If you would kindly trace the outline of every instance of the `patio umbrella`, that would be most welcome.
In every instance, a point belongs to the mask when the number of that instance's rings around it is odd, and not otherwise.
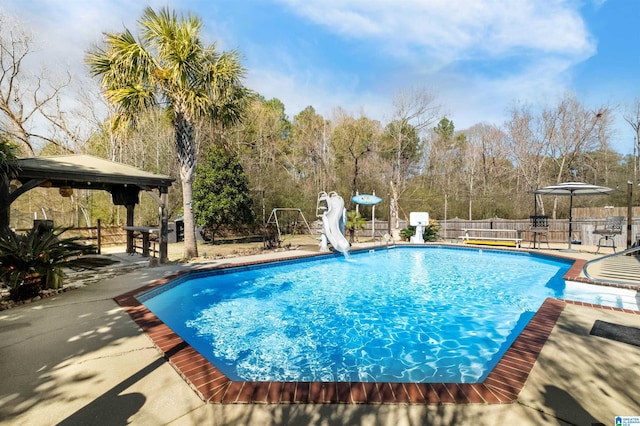
[[[574,195],[597,195],[608,194],[614,191],[614,189],[601,186],[593,185],[581,182],[567,182],[541,188],[531,191],[535,194],[567,196],[570,196],[569,221],[569,225],[568,250],[571,251],[572,227],[572,201]]]

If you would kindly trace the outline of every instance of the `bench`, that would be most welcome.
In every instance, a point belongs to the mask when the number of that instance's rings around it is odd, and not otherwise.
[[[522,240],[521,236],[522,230],[498,229],[473,229],[467,228],[461,231],[465,234],[459,237],[465,244],[488,245],[493,245],[508,246],[520,248]],[[491,236],[486,236],[488,234]]]

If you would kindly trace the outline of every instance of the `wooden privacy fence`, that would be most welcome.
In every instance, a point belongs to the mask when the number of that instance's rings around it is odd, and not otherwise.
[[[359,235],[363,238],[371,237],[373,235],[376,240],[384,236],[389,233],[389,225],[388,221],[384,220],[380,220],[376,219],[375,224],[371,221],[367,221],[363,229],[365,230],[359,231]],[[404,220],[399,220],[400,230],[408,226],[408,221]],[[375,228],[375,230],[372,229]]]
[[[523,242],[532,242],[532,234],[529,230],[529,218],[512,220],[497,218],[478,220],[468,220],[457,218],[453,218],[446,221],[433,217],[440,227],[439,234],[440,239],[449,241],[456,240],[463,234],[463,229],[485,229],[520,230]],[[585,217],[581,209],[574,209],[573,223],[572,228],[573,236],[572,241],[580,241],[582,245],[596,246],[600,236],[592,233],[598,225],[599,229],[604,225],[606,216],[626,216],[626,208],[608,209],[607,214],[600,214],[598,218]],[[126,233],[121,226],[102,226],[99,221],[95,227],[75,227],[68,230],[64,235],[69,237],[78,236],[96,245],[100,251],[101,246],[126,245]],[[568,219],[549,219],[549,241],[553,243],[568,243]],[[364,230],[358,233],[361,238],[370,238],[373,231],[374,239],[378,240],[388,233],[389,225],[387,221],[376,219],[374,232],[372,221],[367,221]],[[634,207],[634,217],[632,221],[631,242],[635,243],[640,237],[640,207]],[[615,237],[618,247],[625,247],[627,239],[627,224],[625,219],[622,230],[622,234]],[[404,220],[400,220],[400,229],[405,228],[409,223]],[[21,233],[28,230],[24,228],[15,230]],[[597,208],[592,214],[605,209]]]
[[[519,230],[524,245],[533,241],[533,235],[530,231],[530,218],[513,220],[498,218],[479,220],[468,220],[457,218],[448,219],[446,222],[437,218],[431,218],[437,222],[440,229],[438,235],[441,240],[451,241],[458,240],[464,234],[463,229],[511,230],[515,231]],[[573,241],[578,242],[583,245],[596,246],[601,235],[593,234],[596,227],[601,228],[604,224],[607,216],[619,215],[626,216],[626,208],[609,209],[608,214],[602,214],[597,218],[580,217],[580,209],[574,209],[574,215],[572,223]],[[568,243],[569,219],[548,219],[549,231],[548,238],[550,243]],[[374,241],[380,238],[388,232],[388,222],[384,220],[375,220]],[[639,215],[632,220],[631,243],[635,243],[640,236],[640,206],[637,211]],[[617,247],[625,247],[627,239],[627,225],[625,220],[621,235],[615,236]],[[358,233],[359,238],[364,239],[372,238],[372,221],[367,221],[364,229]],[[400,220],[401,229],[408,226],[408,221]],[[484,236],[495,237],[493,232],[489,232]],[[483,233],[477,233],[480,237]],[[596,210],[604,210],[600,208]]]
[[[523,241],[533,241],[533,235],[529,230],[529,219],[510,220],[498,218],[479,220],[468,220],[453,218],[446,221],[439,221],[440,230],[439,237],[445,240],[456,240],[463,234],[462,230],[468,228],[483,229],[520,230]],[[606,218],[573,218],[572,222],[572,241],[579,242],[583,245],[596,246],[601,235],[592,234],[596,227],[603,227]],[[549,241],[553,243],[564,243],[568,242],[569,223],[568,219],[549,219]],[[640,236],[640,218],[632,218],[631,241],[633,245]],[[626,219],[622,229],[622,234],[616,237],[617,245],[625,248],[627,239],[627,226]]]
[[[96,226],[90,227],[74,227],[69,229],[64,232],[63,237],[67,238],[78,237],[83,240],[95,245],[97,248],[97,252],[100,253],[103,246],[121,245],[126,244],[126,233],[122,227],[123,226],[102,226],[100,220],[98,220]],[[14,230],[19,233],[28,231],[28,228],[19,228]]]

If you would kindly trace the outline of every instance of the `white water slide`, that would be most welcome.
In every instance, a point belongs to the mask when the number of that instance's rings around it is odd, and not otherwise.
[[[322,194],[320,200],[325,201],[327,205],[327,209],[322,215],[322,219],[325,236],[335,249],[341,253],[345,253],[349,251],[350,245],[343,233],[344,223],[345,221],[344,202],[343,198],[333,191],[327,195],[326,193]]]

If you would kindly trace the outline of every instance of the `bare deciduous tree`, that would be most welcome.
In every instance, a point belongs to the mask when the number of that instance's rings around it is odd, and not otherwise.
[[[360,182],[359,177],[361,170],[362,163],[366,156],[374,150],[381,136],[382,130],[379,122],[370,119],[363,116],[355,118],[341,110],[336,112],[337,120],[332,135],[331,144],[338,163],[349,167],[351,174],[351,185],[350,189],[353,196],[358,191]]]
[[[393,108],[394,106],[393,120],[403,120],[409,123],[419,132],[427,130],[431,127],[441,112],[441,107],[435,103],[435,96],[430,92],[423,88],[416,88],[412,89],[399,91],[393,98]]]
[[[628,106],[624,114],[624,118],[627,123],[632,127],[635,133],[634,142],[634,181],[637,182],[638,180],[638,172],[640,168],[639,157],[640,159],[640,96],[634,100],[634,103]]]
[[[551,140],[553,136],[554,126],[549,127],[546,122],[539,117],[535,117],[529,106],[521,105],[512,107],[510,120],[505,123],[505,127],[511,150],[511,158],[516,167],[518,178],[525,181],[517,187],[529,191],[539,187],[544,178],[543,172],[548,161]],[[544,205],[540,196],[538,201],[543,215],[544,213]]]
[[[391,220],[394,230],[399,229],[399,213],[398,200],[406,190],[410,167],[417,161],[418,157],[404,155],[415,143],[413,139],[414,135],[420,138],[436,120],[440,113],[440,106],[435,103],[435,95],[423,88],[415,88],[400,91],[394,96],[393,103],[394,110],[392,122],[387,127],[387,134],[395,144],[394,153],[395,153],[390,184],[390,208]],[[417,155],[422,147],[418,145],[415,149]]]
[[[300,159],[300,166],[312,176],[314,185],[314,192],[326,191],[331,182],[328,170],[329,155],[327,130],[331,130],[322,115],[316,113],[313,107],[309,106],[295,116],[292,125],[292,139],[296,142],[293,147],[294,151]]]
[[[485,200],[495,200],[503,197],[508,193],[513,194],[515,189],[511,186],[514,181],[514,168],[508,157],[508,153],[506,145],[506,136],[502,130],[495,126],[486,124],[478,124],[465,131],[468,141],[464,156],[464,166],[463,170],[466,176],[465,182],[468,187],[469,195],[468,209],[470,221],[474,210],[479,211],[480,216],[484,217],[489,214],[495,215],[497,210],[494,202],[489,202]],[[480,200],[476,208],[472,206],[474,200]]]
[[[604,108],[593,111],[587,109],[573,96],[569,95],[560,101],[554,109],[548,109],[543,112],[543,118],[549,127],[555,128],[550,143],[551,155],[556,165],[555,175],[557,183],[573,178],[573,172],[575,161],[582,153],[596,149],[599,143],[597,127],[603,124],[604,120],[600,120],[609,112]]]
[[[22,150],[34,156],[41,144],[48,143],[69,149],[79,142],[73,127],[63,112],[62,102],[63,92],[70,86],[71,78],[68,73],[63,77],[57,77],[43,69],[37,73],[30,71],[27,60],[34,54],[34,37],[17,20],[0,12],[0,135],[19,143]]]

